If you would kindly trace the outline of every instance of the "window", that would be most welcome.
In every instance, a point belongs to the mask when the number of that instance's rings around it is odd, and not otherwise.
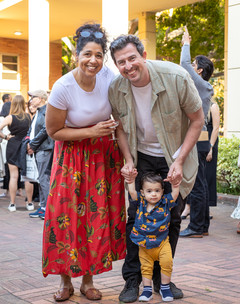
[[[0,91],[1,93],[10,91],[13,92],[20,91],[20,83],[19,62],[19,56],[15,54],[0,54]]]
[[[5,80],[17,80],[18,66],[18,57],[16,56],[6,55],[2,55],[2,79]]]

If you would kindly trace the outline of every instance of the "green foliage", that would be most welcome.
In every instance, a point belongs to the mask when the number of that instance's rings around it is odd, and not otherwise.
[[[192,58],[200,54],[207,56],[213,60],[215,68],[219,71],[224,71],[224,0],[205,0],[205,1],[187,5],[174,9],[172,15],[170,10],[162,11],[157,20],[157,55],[159,59],[172,61],[178,64],[180,60],[181,44],[181,40],[184,26],[186,25],[192,38],[191,47],[191,52]]]
[[[217,172],[217,177],[218,187],[217,192],[240,195],[240,168],[238,168],[237,163],[238,158],[239,150],[240,139],[234,136],[231,138],[225,138],[221,137],[219,141],[218,157]]]
[[[68,40],[68,44],[66,44],[63,40],[62,43],[62,75],[66,74],[68,72],[76,67],[75,59],[73,50],[75,49],[75,42],[72,37],[67,37],[66,39]]]

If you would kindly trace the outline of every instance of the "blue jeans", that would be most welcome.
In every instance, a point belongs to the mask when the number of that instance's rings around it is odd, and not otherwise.
[[[47,203],[48,194],[49,194],[50,181],[50,177],[49,175],[45,173],[49,163],[51,156],[52,150],[48,150],[44,151],[40,151],[36,152],[35,157],[36,155],[36,160],[39,176],[39,192],[40,206],[45,208]]]

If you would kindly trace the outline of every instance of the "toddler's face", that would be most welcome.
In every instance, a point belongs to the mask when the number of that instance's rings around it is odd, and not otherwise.
[[[145,181],[147,182],[144,182],[141,192],[142,195],[144,196],[148,203],[152,204],[156,204],[161,198],[163,194],[163,190],[161,184],[157,182],[154,182],[156,183]]]

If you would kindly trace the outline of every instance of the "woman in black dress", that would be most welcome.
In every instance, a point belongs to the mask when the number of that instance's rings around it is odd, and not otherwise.
[[[9,128],[10,134],[6,136],[0,131],[0,137],[8,140],[6,152],[6,157],[10,173],[10,179],[9,186],[10,198],[9,211],[16,211],[16,206],[15,201],[17,189],[18,177],[19,173],[17,163],[19,153],[20,155],[21,141],[26,135],[30,125],[31,121],[30,115],[25,112],[26,107],[24,97],[21,95],[16,95],[11,103],[10,113],[3,121],[0,125],[0,130],[2,130],[6,125]]]

